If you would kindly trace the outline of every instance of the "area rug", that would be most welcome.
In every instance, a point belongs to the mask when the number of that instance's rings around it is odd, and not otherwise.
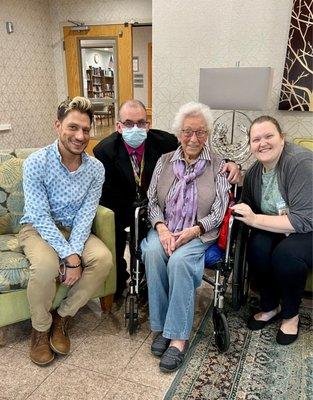
[[[178,372],[164,399],[184,400],[182,399],[203,400],[243,399],[250,400],[313,400],[313,355],[312,310],[308,308],[301,308],[301,325],[299,339],[290,346],[281,346],[276,343],[275,338],[279,326],[278,322],[270,325],[261,331],[251,332],[246,327],[245,322],[252,311],[251,306],[247,306],[239,312],[235,312],[227,307],[227,318],[229,326],[231,342],[229,350],[222,354],[218,352],[214,342],[212,315],[212,305],[204,317],[192,341],[188,355],[183,367]]]

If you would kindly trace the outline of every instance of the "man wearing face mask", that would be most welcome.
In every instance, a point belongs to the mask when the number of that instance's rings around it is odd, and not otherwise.
[[[116,248],[117,276],[117,287],[116,298],[120,297],[126,286],[126,282],[129,276],[124,255],[126,243],[126,234],[125,229],[132,223],[134,215],[133,202],[146,198],[146,193],[148,189],[154,168],[159,158],[163,154],[176,150],[178,143],[176,136],[169,133],[155,129],[149,129],[149,123],[146,118],[146,109],[143,103],[137,100],[128,100],[120,106],[116,131],[96,145],[93,151],[96,158],[103,163],[106,173],[106,178],[103,186],[100,204],[113,210],[115,214]],[[230,173],[228,178],[232,183],[239,180],[239,168],[233,163],[226,163],[224,168]]]
[[[127,266],[124,256],[126,241],[126,235],[125,228],[130,225],[133,219],[133,203],[141,198],[145,198],[156,162],[162,154],[175,150],[178,145],[176,137],[166,132],[149,128],[149,123],[146,119],[146,107],[138,100],[129,100],[121,105],[116,126],[116,131],[99,143],[93,150],[95,157],[101,161],[105,167],[106,173],[106,179],[103,186],[100,204],[113,210],[115,214],[117,277],[117,287],[116,298],[120,297],[126,286],[126,282],[129,275],[126,270]]]

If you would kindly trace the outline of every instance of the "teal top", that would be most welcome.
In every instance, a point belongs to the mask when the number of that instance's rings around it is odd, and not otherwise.
[[[313,191],[313,152],[302,147],[289,143],[285,143],[281,156],[276,166],[278,186],[281,194],[288,206],[287,214],[291,224],[297,233],[305,233],[313,231],[313,201],[312,197]],[[257,161],[250,167],[245,176],[241,201],[247,204],[252,208],[253,212],[258,214],[262,213],[261,208],[262,182],[262,176],[263,166],[261,162]]]
[[[268,172],[262,172],[262,179],[261,188],[262,192],[261,197],[261,207],[262,213],[269,215],[282,215],[287,213],[287,206],[281,194],[278,186],[277,173],[276,168]]]

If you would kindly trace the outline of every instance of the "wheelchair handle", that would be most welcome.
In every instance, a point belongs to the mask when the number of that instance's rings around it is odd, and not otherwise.
[[[243,215],[234,211],[232,211],[231,214],[232,215],[235,217],[243,217]]]

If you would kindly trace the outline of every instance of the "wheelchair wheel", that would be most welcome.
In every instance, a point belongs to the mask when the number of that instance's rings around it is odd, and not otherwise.
[[[237,238],[235,247],[234,256],[233,270],[232,277],[232,306],[234,310],[238,311],[242,305],[246,303],[247,298],[249,289],[248,272],[248,265],[246,256],[248,235],[249,229],[242,223],[240,223],[238,230]]]
[[[214,308],[213,311],[213,322],[214,328],[215,342],[217,347],[220,352],[224,352],[228,350],[230,345],[230,337],[228,325],[227,320],[225,314],[216,308]]]
[[[127,328],[130,335],[134,334],[136,332],[138,325],[138,308],[137,299],[133,296],[129,296],[126,300],[126,305],[125,303],[126,309],[125,316],[125,320],[128,321]]]

